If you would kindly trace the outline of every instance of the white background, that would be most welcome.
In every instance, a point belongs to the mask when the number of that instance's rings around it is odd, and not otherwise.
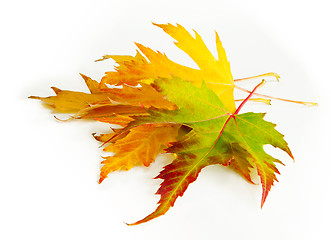
[[[0,239],[9,239],[287,239],[329,239],[330,191],[329,117],[330,105],[330,25],[331,21],[329,1],[280,0],[276,1],[257,0],[243,1],[171,1],[112,1],[36,1],[2,1],[0,8],[1,34],[0,42],[1,74],[1,116],[0,209]],[[172,44],[172,39],[152,25],[151,21],[159,23],[179,23],[189,29],[196,29],[215,54],[214,29],[219,33],[229,59],[234,77],[241,78],[273,71],[281,75],[281,83],[271,82],[260,91],[276,96],[307,101],[317,101],[319,106],[314,108],[274,101],[272,107],[249,103],[244,110],[268,112],[267,119],[278,124],[276,128],[284,134],[296,159],[295,164],[283,153],[267,148],[287,165],[278,167],[282,174],[270,193],[264,207],[260,210],[261,186],[251,185],[236,174],[220,166],[212,166],[203,170],[197,180],[164,216],[139,226],[129,227],[122,222],[133,222],[142,218],[154,210],[159,197],[154,194],[160,181],[153,179],[168,160],[160,158],[149,168],[136,168],[128,172],[113,173],[101,186],[97,183],[102,152],[90,133],[108,130],[106,125],[78,121],[62,123],[55,120],[51,111],[42,107],[38,101],[27,99],[30,95],[48,96],[52,94],[49,86],[55,86],[64,89],[87,91],[78,73],[85,73],[98,81],[106,70],[112,70],[112,61],[95,63],[94,60],[105,54],[135,54],[135,41],[167,53],[168,57],[183,64],[194,66],[193,62]],[[255,82],[244,86],[251,89]]]

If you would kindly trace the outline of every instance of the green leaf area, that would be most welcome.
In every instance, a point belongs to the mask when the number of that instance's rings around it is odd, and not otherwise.
[[[203,83],[200,88],[193,85],[187,81],[174,77],[170,79],[155,79],[155,87],[169,100],[177,105],[178,110],[168,110],[152,109],[147,112],[151,115],[137,117],[128,128],[134,127],[143,124],[155,124],[159,123],[180,124],[191,130],[168,148],[166,152],[175,153],[176,157],[171,164],[167,165],[156,178],[164,179],[157,192],[161,197],[156,210],[145,218],[133,224],[139,224],[164,214],[174,203],[178,197],[183,195],[189,184],[196,180],[201,169],[209,165],[220,164],[232,168],[250,182],[252,182],[250,175],[252,169],[256,168],[261,180],[263,191],[261,205],[262,206],[274,181],[277,181],[276,174],[280,174],[274,163],[283,163],[265,152],[262,146],[269,144],[284,151],[293,158],[290,150],[282,135],[275,128],[275,124],[265,121],[263,113],[248,113],[233,115],[225,110],[226,109],[218,96]]]

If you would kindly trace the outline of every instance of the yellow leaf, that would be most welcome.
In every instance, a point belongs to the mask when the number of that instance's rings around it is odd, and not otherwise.
[[[198,70],[183,66],[172,61],[164,54],[155,51],[140,44],[136,43],[136,45],[141,52],[147,57],[143,57],[138,51],[136,57],[127,58],[125,61],[117,56],[111,56],[112,60],[113,58],[119,66],[116,67],[116,71],[105,72],[107,73],[102,79],[100,84],[101,88],[105,88],[105,84],[116,85],[121,85],[125,84],[128,85],[135,86],[142,82],[150,82],[147,80],[152,80],[156,78],[161,77],[167,78],[173,75],[179,76],[184,79],[188,79],[192,82],[197,83],[201,83],[202,76],[199,70]]]
[[[215,59],[204,43],[200,35],[195,31],[195,39],[185,28],[178,24],[175,26],[171,24],[153,24],[163,29],[169,35],[176,40],[175,45],[189,55],[198,65],[202,72],[202,77],[201,81],[204,80],[209,88],[210,88],[220,97],[222,101],[229,111],[233,112],[236,110],[233,95],[234,84],[232,75],[230,69],[230,65],[228,61],[224,49],[217,33],[216,34],[216,43],[218,54],[218,60]]]
[[[216,45],[218,53],[218,60],[213,56],[204,43],[199,34],[195,33],[195,38],[183,27],[180,25],[175,26],[171,24],[153,24],[159,27],[176,40],[175,44],[192,58],[196,62],[200,69],[194,69],[176,63],[172,61],[164,54],[155,51],[140,44],[135,43],[139,49],[145,56],[145,58],[139,53],[134,57],[119,58],[118,56],[111,56],[119,65],[116,71],[108,72],[102,79],[100,86],[102,87],[106,84],[117,85],[125,84],[134,86],[142,82],[149,83],[154,79],[160,77],[169,78],[172,74],[190,82],[199,87],[203,81],[217,94],[222,101],[229,112],[235,112],[236,109],[233,95],[234,83],[229,64],[224,49],[217,33],[216,34]]]

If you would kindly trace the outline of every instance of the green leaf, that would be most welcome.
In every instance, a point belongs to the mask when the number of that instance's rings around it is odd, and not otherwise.
[[[143,223],[166,213],[174,204],[177,198],[183,195],[189,184],[196,180],[200,172],[204,167],[215,164],[230,166],[251,182],[250,171],[255,166],[261,179],[263,189],[262,206],[276,177],[274,173],[279,173],[274,163],[282,163],[268,154],[263,149],[263,145],[270,144],[281,149],[286,152],[292,157],[291,153],[282,135],[274,129],[275,125],[263,120],[264,114],[249,113],[234,115],[225,111],[224,106],[216,94],[209,89],[203,83],[200,89],[185,81],[175,77],[171,79],[159,79],[155,81],[158,90],[170,101],[177,105],[178,110],[165,110],[153,109],[148,111],[149,116],[135,117],[135,121],[127,128],[134,127],[138,125],[148,124],[171,123],[181,124],[190,127],[191,131],[166,150],[170,153],[175,153],[176,157],[172,163],[166,166],[157,178],[164,179],[157,193],[161,195],[159,204],[155,211],[143,219],[131,225]]]

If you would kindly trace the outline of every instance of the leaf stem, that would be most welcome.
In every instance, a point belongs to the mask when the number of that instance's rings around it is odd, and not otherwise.
[[[233,115],[237,115],[241,109],[252,96],[256,90],[264,85],[265,85],[266,81],[264,80],[262,80],[261,83],[258,84],[250,93],[245,99],[239,106],[236,111]]]
[[[270,101],[271,103],[271,100],[270,99],[262,98],[250,98],[249,101],[261,102],[267,104],[267,105],[271,105]],[[244,99],[235,99],[236,102],[240,102],[244,101]]]
[[[252,96],[255,91],[259,88],[263,86],[266,82],[265,80],[261,80],[263,81],[257,85],[244,100],[240,105],[235,112],[236,113],[231,114],[224,124],[217,138],[212,147],[213,148],[216,144],[222,135],[224,131],[225,128],[231,119],[231,118],[235,119],[235,115],[237,115],[241,109],[245,104]]]
[[[244,78],[238,79],[233,80],[236,82],[240,81],[251,80],[257,79],[265,77],[275,77],[277,80],[278,82],[280,77],[277,73],[270,72],[270,73],[263,74],[251,77]]]
[[[286,99],[275,97],[274,97],[267,95],[257,93],[253,93],[254,95],[266,98],[268,98],[282,101],[294,103],[301,104],[308,106],[316,106],[319,104],[312,102],[307,102],[292,100]],[[235,88],[236,88],[242,91],[249,93],[250,93],[252,92],[248,90],[243,88],[236,85],[235,84]]]

